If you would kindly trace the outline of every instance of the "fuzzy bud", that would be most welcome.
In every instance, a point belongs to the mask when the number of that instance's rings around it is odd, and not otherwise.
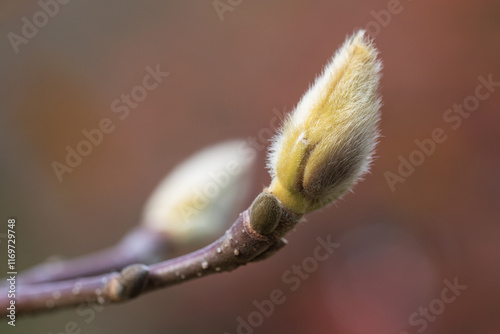
[[[237,213],[251,186],[251,168],[254,163],[255,155],[249,155],[245,147],[245,142],[238,140],[218,144],[201,151],[194,155],[174,169],[158,186],[146,203],[143,214],[143,220],[146,227],[168,235],[173,242],[184,244],[195,242],[201,242],[209,238],[217,236],[231,217]]]
[[[283,127],[273,141],[268,159],[268,166],[273,179],[269,189],[285,206],[295,213],[302,214],[324,207],[345,194],[369,168],[378,135],[377,125],[379,118],[379,110],[381,103],[377,93],[381,63],[377,58],[378,53],[364,31],[360,31],[347,39],[343,46],[338,50],[316,81],[304,95],[294,110],[285,121]]]

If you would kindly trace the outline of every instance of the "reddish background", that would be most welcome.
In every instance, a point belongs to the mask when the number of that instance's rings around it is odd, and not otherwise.
[[[19,33],[23,16],[30,17],[41,8],[36,2],[19,1],[0,4],[1,57],[0,70],[0,180],[0,206],[3,221],[14,215],[18,220],[18,267],[27,268],[54,255],[71,257],[97,250],[119,240],[139,219],[143,203],[158,181],[179,161],[208,144],[232,138],[255,136],[270,124],[274,108],[289,111],[348,33],[375,21],[372,11],[386,10],[389,1],[252,1],[244,1],[220,20],[210,1],[74,1],[60,7],[60,12],[15,54],[6,36],[9,31]],[[417,333],[418,327],[408,324],[408,317],[440,296],[445,278],[469,287],[430,324],[424,333],[462,333],[491,334],[500,332],[500,229],[496,206],[500,192],[498,133],[500,91],[496,91],[455,131],[442,118],[446,110],[475,92],[480,74],[500,82],[500,1],[441,1],[401,1],[401,11],[379,29],[375,40],[384,63],[382,86],[382,135],[372,173],[350,194],[330,208],[308,215],[308,222],[289,235],[289,246],[267,261],[144,296],[132,302],[107,308],[88,323],[72,310],[18,320],[16,329],[24,333],[60,333],[68,321],[75,321],[85,333],[236,333],[237,316],[247,317],[255,308],[253,301],[266,299],[274,288],[284,290],[287,299],[254,333]],[[64,160],[66,144],[75,147],[83,129],[92,129],[104,116],[115,119],[116,129],[60,184],[51,168],[51,162]],[[146,66],[157,65],[172,74],[124,120],[119,122],[109,108],[112,101],[141,82]],[[400,155],[407,157],[416,149],[415,140],[429,138],[433,128],[443,128],[448,138],[392,193],[383,174],[397,171]],[[284,272],[311,255],[319,237],[330,236],[341,247],[292,293],[281,278]],[[270,181],[265,169],[265,151],[260,152],[253,196]],[[2,331],[14,329],[1,322]]]

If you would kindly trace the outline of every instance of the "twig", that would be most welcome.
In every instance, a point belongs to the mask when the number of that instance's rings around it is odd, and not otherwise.
[[[141,226],[133,230],[129,233],[116,245],[107,249],[88,255],[73,259],[44,263],[30,269],[19,275],[17,284],[22,285],[28,284],[52,282],[97,275],[112,271],[118,271],[129,265],[136,263],[144,263],[149,264],[161,260],[167,251],[167,237],[156,231],[150,230]]]
[[[39,313],[65,307],[75,306],[87,302],[94,302],[102,304],[121,302],[125,301],[147,292],[185,282],[189,280],[221,272],[231,271],[242,265],[269,257],[287,243],[282,237],[296,225],[301,216],[287,211],[274,196],[264,191],[259,195],[250,208],[244,211],[221,238],[202,249],[180,257],[150,266],[137,264],[127,267],[120,273],[116,272],[94,277],[64,281],[23,286],[19,288],[19,294],[16,303],[16,314]],[[0,294],[0,314],[6,315],[6,308],[9,302],[3,290]],[[271,232],[270,226],[274,227]]]

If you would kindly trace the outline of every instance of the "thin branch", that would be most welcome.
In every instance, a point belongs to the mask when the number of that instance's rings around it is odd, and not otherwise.
[[[127,267],[120,273],[116,272],[94,277],[23,286],[19,287],[19,293],[16,302],[16,314],[39,313],[65,307],[73,307],[86,302],[94,302],[102,304],[121,302],[128,300],[146,292],[182,283],[194,279],[217,273],[231,271],[242,265],[269,257],[287,243],[282,237],[294,227],[299,220],[301,216],[289,212],[280,204],[279,215],[271,216],[259,216],[259,210],[246,209],[225,234],[215,242],[199,250],[183,256],[150,266],[137,264]],[[277,218],[274,231],[266,235],[261,234],[260,223],[271,220]],[[6,309],[9,304],[6,291],[0,291],[0,314],[6,315]],[[258,202],[259,196],[253,205]],[[277,201],[270,206],[276,205]]]
[[[95,253],[73,259],[43,263],[26,271],[19,275],[17,282],[20,285],[52,282],[92,276],[114,271],[119,271],[129,265],[136,263],[144,263],[149,264],[161,260],[167,251],[167,237],[155,231],[142,227],[133,230],[124,237],[117,245]]]

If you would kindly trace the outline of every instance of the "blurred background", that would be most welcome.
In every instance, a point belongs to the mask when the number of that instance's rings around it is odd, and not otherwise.
[[[206,145],[229,139],[255,137],[270,125],[275,110],[289,112],[340,44],[357,28],[367,28],[379,49],[383,61],[381,138],[372,172],[348,195],[331,207],[307,216],[307,221],[288,236],[289,245],[273,257],[226,274],[212,276],[143,296],[132,302],[95,311],[92,317],[79,315],[74,309],[19,319],[15,329],[0,322],[0,332],[64,334],[67,322],[75,321],[83,333],[238,333],[238,317],[247,321],[257,309],[254,302],[269,299],[272,290],[281,289],[287,300],[251,329],[239,329],[239,333],[337,333],[341,334],[388,333],[462,333],[491,334],[500,332],[500,230],[497,205],[500,195],[499,156],[500,85],[481,88],[481,77],[500,83],[500,2],[491,0],[402,1],[235,1],[73,1],[48,8],[52,16],[38,14],[48,2],[11,1],[0,4],[0,139],[0,207],[4,224],[0,231],[5,238],[7,217],[17,217],[18,268],[25,269],[54,256],[72,257],[94,251],[116,242],[139,221],[145,200],[164,175],[183,159]],[[53,161],[64,163],[68,144],[73,150],[84,137],[82,131],[95,129],[105,117],[115,126],[79,165],[59,179],[52,167]],[[318,245],[317,238],[328,238],[340,245],[327,260],[318,264],[293,292],[282,276],[295,265],[303,266]],[[141,83],[149,66],[171,74],[128,112],[113,112],[112,103]],[[243,210],[270,180],[265,168],[265,149],[259,150],[255,185]],[[431,138],[434,129],[442,129],[446,138],[431,155],[420,155],[415,141]],[[394,181],[402,160],[411,158],[419,165]],[[447,110],[465,102],[471,111],[460,116]],[[444,293],[454,302],[443,302],[443,290],[457,282],[463,289]],[[23,27],[27,21],[40,25],[35,30]],[[474,98],[477,90],[489,96],[481,100]]]

